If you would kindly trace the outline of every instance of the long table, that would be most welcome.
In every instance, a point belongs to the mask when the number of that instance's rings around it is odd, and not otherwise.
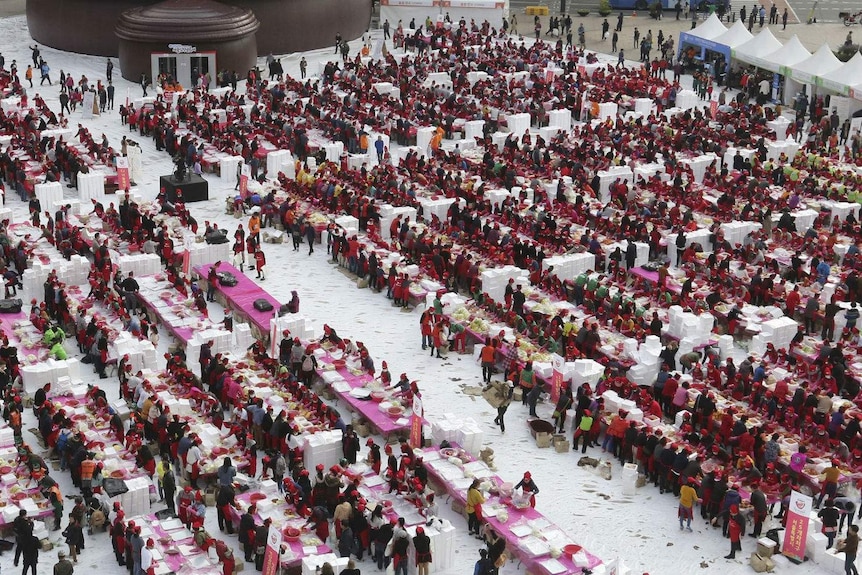
[[[234,286],[226,286],[220,283],[216,288],[216,296],[220,302],[229,307],[235,314],[234,321],[246,322],[251,325],[254,336],[260,340],[268,342],[269,337],[270,319],[276,315],[281,305],[277,300],[247,277],[242,271],[229,264],[223,262],[219,266],[218,271],[232,273],[236,278],[238,283]],[[213,264],[206,264],[194,267],[195,272],[202,278],[202,282],[206,285],[209,270]],[[255,309],[254,302],[260,299],[265,300],[273,306],[272,310],[263,312]]]
[[[393,418],[379,409],[380,404],[374,401],[357,397],[351,393],[353,390],[363,388],[375,378],[366,373],[355,375],[346,367],[332,368],[335,358],[327,352],[317,357],[319,363],[318,374],[328,387],[355,412],[359,413],[386,438],[393,433],[409,433],[410,427],[410,412],[406,411],[398,418]]]
[[[483,505],[484,519],[506,542],[507,553],[518,559],[531,574],[557,575],[561,573],[582,573],[584,567],[593,569],[603,561],[583,550],[573,557],[562,554],[556,558],[551,557],[551,547],[561,549],[566,545],[575,543],[562,529],[553,524],[533,508],[519,509],[502,501],[499,495],[488,495]],[[505,482],[492,473],[484,462],[476,461],[465,452],[454,447],[463,463],[463,468],[449,461],[448,454],[436,447],[423,449],[423,463],[429,472],[429,479],[442,486],[450,497],[466,505],[467,490],[474,478],[487,480],[499,486]],[[505,522],[497,517],[502,512],[506,514]],[[470,477],[465,477],[465,471],[469,471]]]
[[[155,575],[192,571],[197,575],[222,575],[222,567],[219,561],[210,558],[208,553],[204,551],[194,543],[194,535],[177,519],[158,520],[155,514],[150,514],[131,518],[142,525],[141,535],[145,540],[151,538],[155,541],[154,554],[156,560],[155,569]]]

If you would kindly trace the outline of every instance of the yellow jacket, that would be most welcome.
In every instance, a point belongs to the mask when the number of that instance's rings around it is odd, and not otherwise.
[[[477,505],[481,505],[485,501],[484,497],[480,491],[476,488],[472,488],[467,491],[466,509],[467,513],[474,513]]]
[[[688,485],[683,485],[680,489],[680,497],[679,501],[682,506],[686,508],[691,508],[697,500],[697,494],[694,488]]]

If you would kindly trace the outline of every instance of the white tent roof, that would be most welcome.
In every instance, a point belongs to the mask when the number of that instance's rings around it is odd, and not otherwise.
[[[732,49],[745,43],[751,40],[753,36],[747,29],[741,20],[737,20],[733,26],[720,35],[710,39],[715,42],[727,46]]]
[[[862,77],[862,55],[858,51],[850,60],[838,68],[830,72],[817,76],[817,84],[824,87],[846,95],[849,91],[849,87],[855,85],[860,77]]]
[[[814,84],[816,75],[824,75],[837,69],[843,65],[841,61],[836,58],[828,44],[824,44],[809,58],[797,64],[792,67],[791,76],[796,81],[807,84]]]
[[[712,40],[725,33],[727,29],[721,22],[717,15],[714,12],[708,19],[694,29],[686,32],[689,35],[709,40]]]
[[[781,48],[781,43],[774,36],[767,27],[757,35],[757,36],[733,49],[733,57],[737,59],[750,64],[759,65],[758,60],[764,56],[773,52]]]
[[[773,52],[768,54],[762,58],[762,67],[773,72],[780,72],[782,67],[791,67],[806,60],[811,57],[811,53],[804,47],[796,35],[789,39],[782,47]]]

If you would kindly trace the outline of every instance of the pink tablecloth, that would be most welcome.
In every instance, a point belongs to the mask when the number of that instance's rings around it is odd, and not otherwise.
[[[290,541],[285,537],[282,544],[289,547],[293,554],[293,560],[283,562],[283,566],[291,566],[299,564],[306,555],[303,543],[300,539]],[[236,500],[246,507],[251,503],[251,494],[260,493],[256,490],[251,490],[237,495]],[[230,508],[230,518],[234,525],[234,527],[238,527],[242,512],[234,508]],[[325,543],[317,546],[314,555],[330,553],[331,549]],[[287,510],[295,511],[294,507],[282,501],[277,508],[283,512]],[[262,524],[264,519],[258,512],[254,516],[256,525]],[[305,519],[297,518],[297,520],[289,522],[295,525],[301,525],[305,523]],[[307,534],[314,535],[314,530],[309,530]]]
[[[160,324],[170,332],[170,334],[184,345],[194,336],[194,332],[191,328],[174,326],[165,321],[160,311],[161,308],[154,304],[157,303],[148,297],[151,292],[146,293],[143,291],[138,291],[138,300],[151,312],[158,318]],[[166,290],[171,290],[172,295],[180,298],[181,294],[165,283]],[[177,301],[171,300],[172,303],[180,303]]]
[[[243,272],[228,264],[222,262],[218,268],[218,272],[227,272],[233,274],[238,280],[237,285],[232,287],[221,285],[217,286],[217,291],[224,296],[233,311],[244,315],[259,331],[259,336],[265,339],[269,336],[269,321],[276,314],[281,304],[267,292],[245,276]],[[255,309],[253,303],[259,299],[263,299],[269,302],[273,307],[271,311],[262,312]],[[203,278],[206,279],[212,263],[195,267],[195,271]]]
[[[340,391],[332,386],[332,391],[342,400],[349,405],[352,410],[361,414],[365,418],[385,436],[395,432],[410,432],[409,414],[404,416],[409,422],[400,424],[396,422],[399,420],[380,411],[378,403],[368,399],[360,399],[351,395],[349,391]],[[352,389],[361,388],[374,379],[370,374],[354,375],[346,368],[339,368],[337,372]],[[320,365],[331,364],[335,359],[327,354],[318,360]],[[326,372],[319,370],[320,375]]]
[[[543,520],[544,516],[533,508],[520,509],[510,506],[508,510],[508,520],[504,523],[497,520],[496,516],[489,514],[484,517],[484,521],[488,523],[496,532],[506,540],[507,552],[518,558],[528,573],[552,575],[542,564],[551,555],[530,556],[519,547],[519,542],[521,538],[512,532],[513,527],[525,521]],[[445,487],[447,495],[466,505],[466,489],[459,489],[451,482],[441,477],[430,463],[426,456],[425,466],[432,480]],[[565,566],[565,573],[582,573],[582,569],[574,564],[572,559],[565,555],[561,555],[557,560]],[[602,562],[598,557],[585,552],[591,570]],[[484,505],[489,508],[500,501],[499,496],[488,496]],[[492,475],[491,479],[499,485],[503,483],[503,479]],[[424,450],[428,454],[439,451],[437,447]],[[544,530],[561,529],[550,523]]]

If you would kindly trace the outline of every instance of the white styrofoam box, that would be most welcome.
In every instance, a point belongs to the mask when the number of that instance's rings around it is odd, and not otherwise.
[[[806,548],[806,555],[813,560],[817,562],[822,555],[826,552],[826,546],[828,542],[827,536],[819,532],[813,533],[809,530]]]
[[[35,186],[34,192],[41,205],[44,210],[48,210],[58,202],[62,202],[63,198],[63,185],[59,182],[47,182],[43,183],[37,184]]]
[[[341,558],[331,552],[326,554],[307,555],[302,558],[302,575],[315,575],[319,573],[319,569],[325,563],[329,563],[333,568],[335,573],[339,573],[346,568],[349,558]]]
[[[348,236],[354,234],[358,233],[358,219],[352,216],[340,216],[334,219],[335,224],[339,226],[344,229]]]

